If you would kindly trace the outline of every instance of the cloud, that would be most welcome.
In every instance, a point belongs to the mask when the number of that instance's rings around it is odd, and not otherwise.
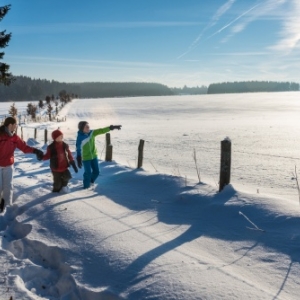
[[[283,14],[278,12],[282,10],[279,7],[284,5],[288,0],[270,0],[266,1],[264,0],[262,1],[253,7],[255,8],[259,6],[259,9],[252,10],[254,9],[252,8],[247,12],[247,16],[239,21],[236,25],[232,26],[231,31],[231,35],[237,34],[245,29],[249,23],[251,23],[257,20],[258,19],[281,19]],[[243,17],[245,14],[244,12]]]
[[[300,4],[299,0],[291,0],[290,3],[289,9],[286,14],[283,22],[283,26],[280,32],[280,38],[278,42],[274,45],[269,48],[273,50],[289,53],[294,49],[300,47],[300,18],[299,20],[300,12]]]
[[[54,57],[30,56],[19,56],[7,55],[7,58],[10,59],[11,63],[16,64],[25,64],[32,65],[30,64],[46,65],[50,65],[52,66],[57,65],[61,66],[63,61],[65,66],[73,67],[77,67],[79,66],[83,68],[85,67],[88,68],[122,68],[162,68],[171,67],[172,64],[161,63],[143,62],[125,61],[103,60],[79,59],[74,59]]]
[[[218,56],[248,56],[246,57],[253,56],[257,56],[268,55],[271,53],[267,51],[260,51],[258,52],[237,52],[221,53],[212,53],[207,55]]]
[[[224,4],[224,5],[219,8],[213,17],[212,20],[213,21],[212,24],[215,24],[223,14],[227,12],[227,10],[229,10],[233,4],[234,4],[235,0],[229,0],[229,1]]]
[[[92,23],[70,23],[44,24],[37,26],[11,26],[10,29],[15,34],[49,33],[56,33],[60,34],[68,32],[81,32],[92,31],[105,28],[110,29],[117,29],[140,28],[168,27],[178,27],[199,26],[202,22],[160,22],[157,21],[153,22],[114,22]]]
[[[300,0],[269,0],[267,1],[263,1],[258,4],[219,30],[214,34],[212,36],[222,31],[230,26],[234,23],[239,20],[237,24],[231,28],[230,33],[227,38],[243,31],[247,26],[250,23],[262,18],[274,20],[275,19],[282,23],[282,27],[279,33],[279,40],[273,45],[269,47],[269,49],[281,52],[290,53],[294,49],[300,47]],[[246,15],[247,13],[247,17],[241,19],[241,17]],[[253,9],[259,6],[259,9]]]

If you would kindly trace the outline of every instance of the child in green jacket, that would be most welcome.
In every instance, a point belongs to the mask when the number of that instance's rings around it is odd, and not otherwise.
[[[78,131],[76,143],[77,159],[77,164],[79,168],[84,167],[83,182],[83,188],[86,189],[90,187],[91,183],[94,183],[99,175],[99,167],[98,163],[97,150],[95,144],[95,138],[97,135],[104,134],[112,130],[116,129],[120,130],[122,126],[120,125],[111,125],[107,127],[91,130],[88,122],[84,121],[80,121],[78,125]]]

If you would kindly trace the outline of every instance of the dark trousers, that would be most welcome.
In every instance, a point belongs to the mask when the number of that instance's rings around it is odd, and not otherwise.
[[[67,170],[66,170],[62,172],[58,172],[52,171],[53,179],[53,192],[58,192],[63,188],[61,187],[67,186],[67,185],[69,181],[72,177],[70,172],[68,168]]]

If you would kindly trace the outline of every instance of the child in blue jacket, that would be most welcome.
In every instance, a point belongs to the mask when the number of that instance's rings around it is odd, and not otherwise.
[[[86,189],[90,187],[91,183],[94,183],[99,175],[99,168],[98,163],[97,150],[95,144],[95,137],[101,134],[105,134],[111,130],[117,129],[120,130],[122,126],[120,125],[111,125],[107,127],[91,130],[87,121],[80,121],[78,125],[78,131],[76,143],[77,160],[77,164],[79,168],[84,167],[83,182],[83,188]]]

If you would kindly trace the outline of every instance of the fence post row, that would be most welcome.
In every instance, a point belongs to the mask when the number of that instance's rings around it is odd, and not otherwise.
[[[111,142],[110,133],[106,133],[106,152],[105,161],[112,161],[113,145],[112,147]]]
[[[138,159],[137,168],[141,168],[143,164],[143,156],[144,144],[144,140],[141,139],[139,143],[138,150]]]
[[[49,130],[45,129],[44,134],[44,143],[46,144],[48,140],[48,131]]]
[[[231,165],[231,142],[229,138],[225,138],[221,143],[221,158],[220,173],[219,188],[219,192],[222,191],[224,187],[230,183]]]
[[[46,128],[44,131],[44,143],[46,144],[48,141],[48,131]],[[36,141],[37,137],[37,128],[34,128],[34,138]],[[21,137],[22,141],[24,139],[23,128],[21,125],[20,129],[21,127]]]
[[[223,190],[224,187],[230,183],[231,169],[231,142],[229,138],[225,138],[221,143],[221,154],[220,173],[219,188],[219,192]],[[112,161],[113,150],[113,146],[111,144],[111,140],[110,133],[106,133],[106,152],[105,161]],[[139,143],[138,150],[138,157],[137,168],[141,168],[143,165],[143,159],[144,145],[145,141],[141,139]],[[44,131],[44,140],[46,144],[48,140],[48,131],[46,128]],[[34,130],[34,138],[37,139],[37,127]],[[23,140],[23,128],[21,125],[21,137]]]

